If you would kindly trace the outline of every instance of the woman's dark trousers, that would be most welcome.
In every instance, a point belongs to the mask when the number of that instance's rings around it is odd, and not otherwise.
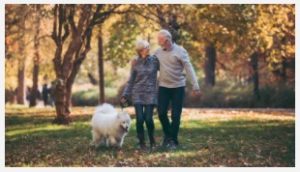
[[[148,136],[150,143],[150,144],[152,147],[155,143],[154,134],[154,130],[153,113],[154,105],[147,105],[139,104],[135,104],[134,107],[135,107],[136,115],[136,126],[137,136],[139,140],[139,144],[141,145],[145,145],[144,128],[144,123],[146,123],[147,130],[148,132]]]

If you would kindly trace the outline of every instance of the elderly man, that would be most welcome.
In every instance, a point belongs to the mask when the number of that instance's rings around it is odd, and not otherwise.
[[[163,129],[164,135],[164,139],[162,145],[168,148],[174,149],[179,145],[178,139],[178,135],[183,104],[184,95],[185,91],[186,79],[182,71],[186,70],[185,71],[192,84],[194,96],[201,96],[200,90],[195,72],[189,58],[189,56],[186,50],[172,41],[172,37],[169,31],[165,30],[160,30],[158,34],[158,43],[162,48],[157,49],[154,55],[158,58],[160,65],[159,81],[158,102],[158,112],[160,121]],[[171,123],[169,120],[168,116],[167,116],[169,103],[171,103]]]

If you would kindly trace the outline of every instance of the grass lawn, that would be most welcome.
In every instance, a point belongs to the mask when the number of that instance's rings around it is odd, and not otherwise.
[[[94,108],[75,107],[72,110],[73,123],[68,126],[51,125],[51,121],[54,119],[55,111],[51,108],[29,108],[13,106],[6,106],[5,121],[5,165],[8,166],[185,166],[194,166],[198,167],[209,166],[286,166],[291,167],[295,166],[295,114],[294,109],[184,109],[183,114],[179,139],[181,146],[176,150],[171,151],[159,148],[151,153],[143,152],[137,150],[137,145],[135,125],[134,112],[132,108],[125,109],[132,115],[133,121],[130,132],[125,139],[122,150],[102,148],[97,149],[89,147],[91,136],[89,122]],[[161,142],[162,138],[162,130],[156,113],[155,116],[155,133],[157,142]]]

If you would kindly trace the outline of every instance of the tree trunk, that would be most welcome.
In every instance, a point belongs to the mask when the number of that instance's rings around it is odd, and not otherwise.
[[[251,60],[252,74],[253,84],[254,88],[253,89],[253,93],[257,99],[260,99],[259,86],[259,82],[258,65],[258,58],[259,54],[258,52],[254,52],[251,56],[250,58]]]
[[[21,37],[18,41],[18,49],[20,56],[18,60],[18,80],[17,93],[16,97],[18,105],[19,104],[24,104],[25,102],[25,68],[26,68],[25,64],[26,60],[25,43],[25,33],[23,33]],[[21,20],[21,26],[25,28],[26,25],[25,20],[26,22],[25,17],[22,22]]]
[[[71,122],[70,113],[70,106],[72,105],[71,101],[72,95],[72,87],[75,80],[76,76],[79,71],[80,67],[82,63],[85,58],[88,51],[84,51],[86,52],[79,54],[81,55],[77,55],[72,65],[72,67],[68,67],[64,69],[63,68],[64,72],[61,72],[57,71],[57,81],[55,97],[55,102],[57,115],[56,119],[54,119],[53,123],[62,124],[68,124]],[[60,76],[60,74],[64,74],[65,73],[70,73],[70,75],[66,77],[64,76]],[[69,55],[67,54],[66,53],[64,58]],[[57,50],[61,51],[61,48]],[[54,60],[54,63],[58,62]],[[74,46],[78,46],[80,45],[76,45]],[[61,53],[57,53],[55,54],[59,54]]]
[[[56,50],[55,55],[53,61],[56,75],[55,98],[56,111],[57,115],[53,122],[59,124],[67,124],[71,121],[70,116],[71,96],[73,83],[83,61],[91,48],[91,42],[92,32],[95,25],[102,24],[112,12],[113,12],[114,8],[107,11],[102,12],[102,5],[97,5],[94,13],[92,9],[94,5],[88,4],[82,5],[78,5],[80,11],[77,22],[74,20],[75,14],[76,6],[72,5],[59,5],[55,5],[53,10],[54,14],[53,27],[52,37],[56,45]],[[65,52],[62,51],[64,43],[67,38],[71,39],[69,40]]]
[[[103,56],[103,42],[101,32],[100,33],[98,37],[98,66],[99,82],[99,103],[101,104],[105,102],[105,98],[104,85],[104,73]]]
[[[66,87],[66,100],[65,98],[66,104],[66,111],[69,115],[70,113],[70,108],[72,105],[72,100],[71,102],[72,96],[72,91],[73,81],[71,84],[67,84]]]
[[[91,84],[93,85],[97,85],[98,83],[97,79],[94,77],[92,73],[88,73],[88,77]]]
[[[25,83],[25,63],[24,59],[20,59],[18,65],[19,65],[18,70],[18,78],[17,95],[17,104],[23,104],[25,103],[24,99]]]
[[[71,122],[69,106],[67,104],[67,92],[66,85],[62,80],[58,80],[56,81],[55,94],[55,104],[57,116],[56,117],[53,121],[53,123],[60,124],[68,124]]]
[[[38,78],[39,68],[39,64],[34,64],[33,71],[33,84],[32,89],[30,93],[30,99],[29,106],[32,107],[36,106],[37,103],[36,102],[37,97],[38,93]]]
[[[214,86],[215,84],[215,74],[216,56],[216,51],[215,47],[213,43],[210,43],[206,48],[206,53],[205,70],[205,84],[209,86]]]
[[[281,77],[284,82],[286,82],[287,78],[286,67],[287,69],[287,61],[284,57],[281,63]]]
[[[168,30],[171,34],[172,35],[172,39],[175,43],[176,42],[180,41],[180,36],[179,32],[180,28],[180,25],[178,24],[177,17],[175,14],[169,13],[168,15],[159,8],[157,8],[156,11],[158,17],[158,21],[161,28]]]
[[[38,91],[38,84],[39,66],[40,57],[39,50],[39,36],[40,28],[39,30],[40,24],[40,19],[38,14],[37,13],[36,20],[36,29],[35,27],[36,32],[34,38],[34,46],[35,52],[33,72],[33,84],[30,98],[30,102],[29,106],[31,107],[36,106],[36,102]],[[38,4],[37,6],[37,11],[38,9]]]
[[[25,91],[25,60],[26,56],[24,56],[24,38],[21,38],[20,42],[19,40],[19,52],[21,55],[20,59],[18,61],[18,80],[17,93],[17,104],[23,104],[25,103],[25,99],[24,95]]]

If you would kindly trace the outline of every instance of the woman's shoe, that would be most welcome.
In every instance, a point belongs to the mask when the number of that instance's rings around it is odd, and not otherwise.
[[[150,151],[153,151],[156,147],[156,142],[154,141],[150,141]]]
[[[147,149],[147,147],[145,143],[139,143],[139,149],[142,151],[146,151]]]
[[[149,137],[150,143],[151,148],[152,146],[156,146],[156,142],[154,137],[152,136]]]

